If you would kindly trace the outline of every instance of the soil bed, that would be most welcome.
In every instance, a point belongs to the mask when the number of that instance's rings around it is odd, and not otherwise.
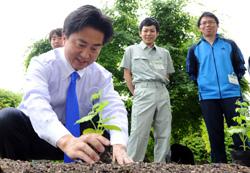
[[[72,163],[68,164],[60,163],[54,163],[50,161],[34,161],[30,162],[24,161],[15,161],[7,159],[0,159],[0,173],[40,173],[44,172],[55,173],[81,173],[85,172],[90,173],[109,173],[107,172],[116,173],[137,173],[141,172],[146,173],[151,173],[155,172],[160,173],[216,173],[250,173],[250,167],[247,167],[235,164],[214,164],[192,165],[186,165],[171,163],[167,164],[159,163],[147,163],[139,162],[123,166],[115,164],[110,164],[98,163],[91,165],[84,163]]]

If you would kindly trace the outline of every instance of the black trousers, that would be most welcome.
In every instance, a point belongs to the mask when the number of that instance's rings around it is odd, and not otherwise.
[[[5,158],[16,160],[34,160],[38,159],[55,160],[63,160],[64,153],[60,149],[55,147],[51,145],[47,142],[39,137],[34,130],[32,126],[29,118],[24,113],[17,109],[13,108],[5,108],[0,111],[0,157]],[[86,123],[80,125],[81,131],[86,128],[91,127],[91,123]],[[104,136],[109,139],[109,134],[105,131]],[[96,122],[98,119],[93,120]]]
[[[237,115],[235,111],[236,106],[235,103],[237,99],[242,99],[238,97],[234,97],[232,98],[223,99],[219,99],[201,100],[200,102],[202,113],[204,118],[208,133],[210,142],[211,152],[211,159],[213,163],[226,163],[227,161],[225,148],[224,139],[224,117],[225,115],[226,122],[228,127],[235,125],[236,125],[236,122],[231,119]],[[242,143],[238,135],[233,135],[233,140],[235,147],[239,147]]]

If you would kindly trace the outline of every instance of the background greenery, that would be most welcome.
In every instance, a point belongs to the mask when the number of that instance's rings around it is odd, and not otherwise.
[[[209,156],[210,148],[206,128],[201,116],[198,99],[196,86],[190,81],[185,71],[185,61],[188,48],[199,39],[199,33],[196,27],[197,18],[189,15],[183,9],[188,2],[187,0],[148,0],[144,1],[134,0],[116,0],[113,8],[103,9],[113,20],[113,24],[115,32],[113,39],[110,43],[104,46],[97,62],[101,64],[113,74],[114,85],[116,90],[121,94],[127,108],[129,121],[132,103],[132,98],[127,88],[123,78],[123,72],[119,67],[125,48],[140,41],[138,28],[141,18],[140,12],[143,10],[147,16],[155,17],[160,22],[160,33],[156,44],[169,50],[172,57],[176,73],[171,76],[171,83],[167,86],[169,90],[171,99],[173,121],[172,122],[172,136],[171,143],[179,143],[188,146],[194,153],[196,163],[206,163],[211,161]],[[27,68],[32,57],[33,57],[52,49],[47,38],[44,38],[34,43],[29,49],[25,62],[25,67]],[[20,100],[20,94],[16,94],[4,90],[0,90],[0,108],[7,107],[16,107]],[[153,147],[154,143],[153,138],[150,138],[146,156],[148,161],[153,161]],[[226,135],[226,145],[229,146],[231,142],[231,138]],[[245,79],[243,85],[246,91],[248,87]],[[230,161],[229,150],[227,152]]]
[[[1,89],[0,90],[0,109],[7,107],[14,107],[18,106],[19,102],[20,104],[21,98],[21,94],[12,92],[7,90]]]

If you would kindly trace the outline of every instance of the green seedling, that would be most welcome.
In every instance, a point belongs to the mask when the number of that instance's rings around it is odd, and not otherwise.
[[[92,95],[91,98],[91,102],[96,104],[93,105],[93,106],[91,111],[85,116],[84,116],[75,122],[78,123],[78,124],[90,121],[93,125],[94,128],[88,128],[83,130],[83,134],[87,134],[94,133],[98,134],[103,135],[104,131],[107,130],[112,130],[121,131],[121,128],[115,125],[107,124],[105,124],[116,117],[108,117],[103,119],[103,115],[102,114],[103,110],[109,103],[108,101],[96,102],[96,103],[94,102],[98,100],[101,98],[102,92],[101,90]],[[95,116],[99,116],[99,119],[96,124],[92,121]]]
[[[237,99],[236,104],[238,107],[234,110],[240,115],[233,118],[233,120],[238,123],[237,124],[236,126],[232,126],[229,128],[228,129],[229,134],[233,135],[234,134],[238,134],[243,144],[241,147],[242,147],[245,152],[248,149],[250,149],[248,145],[247,147],[247,140],[250,139],[250,120],[249,105],[247,102],[241,102],[238,100]]]

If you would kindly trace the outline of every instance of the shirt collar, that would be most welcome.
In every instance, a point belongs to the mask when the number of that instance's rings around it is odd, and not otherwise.
[[[141,41],[139,45],[140,45],[141,48],[145,50],[145,49],[149,47],[142,41]],[[152,49],[156,49],[157,46],[154,44],[154,47],[153,45]]]
[[[64,48],[57,49],[59,52],[59,57],[63,59],[62,60],[64,64],[64,69],[65,67],[63,77],[65,79],[69,78],[71,74],[75,71],[76,71],[71,65],[66,58],[64,52]],[[77,71],[77,72],[80,78],[82,78],[85,72],[87,67],[85,68]]]
[[[218,34],[216,34],[216,37],[214,42],[216,42],[220,37],[220,35]],[[201,39],[202,41],[206,41],[206,40],[202,35]]]

